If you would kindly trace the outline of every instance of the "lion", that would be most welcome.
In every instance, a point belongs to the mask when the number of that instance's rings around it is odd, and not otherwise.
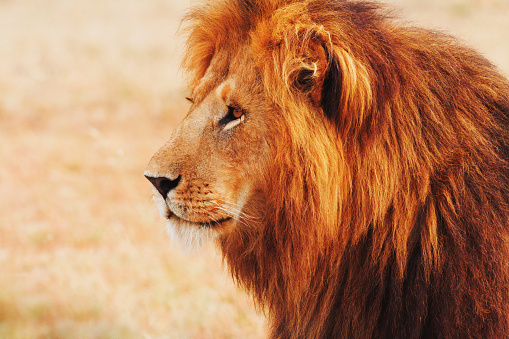
[[[173,238],[191,247],[210,240],[218,244],[235,281],[254,296],[255,303],[267,312],[271,338],[501,338],[509,336],[509,82],[481,55],[445,33],[413,27],[397,19],[385,5],[364,1],[332,0],[213,0],[193,8],[186,17],[187,47],[183,65],[189,74],[190,110],[182,123],[150,161],[145,174],[154,187],[154,198]]]

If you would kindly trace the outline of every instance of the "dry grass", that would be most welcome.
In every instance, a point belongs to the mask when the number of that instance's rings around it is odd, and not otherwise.
[[[0,216],[0,338],[70,337],[107,338],[141,337],[154,338],[259,338],[265,335],[265,322],[262,315],[255,312],[248,297],[236,289],[221,264],[220,256],[212,249],[192,257],[185,256],[169,242],[151,199],[151,190],[142,173],[151,155],[165,140],[187,109],[182,82],[177,66],[179,45],[175,38],[178,21],[189,2],[165,0],[17,0],[0,0]],[[404,12],[420,22],[448,28],[477,46],[509,75],[509,43],[502,32],[509,31],[509,4],[504,0],[466,0],[434,1],[398,0]]]

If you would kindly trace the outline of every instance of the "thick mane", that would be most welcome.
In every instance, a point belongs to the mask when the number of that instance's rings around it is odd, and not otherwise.
[[[219,0],[196,8],[187,17],[188,46],[183,66],[189,71],[191,89],[197,86],[214,59],[221,75],[227,77],[229,64],[241,45],[250,47],[267,96],[282,113],[266,123],[279,133],[267,136],[272,151],[270,171],[262,180],[263,199],[250,201],[249,213],[262,216],[262,224],[240,230],[220,240],[225,258],[236,280],[250,291],[273,319],[272,337],[494,337],[507,337],[509,328],[509,84],[486,59],[445,34],[404,25],[392,17],[383,6],[370,2],[312,0],[292,1]]]

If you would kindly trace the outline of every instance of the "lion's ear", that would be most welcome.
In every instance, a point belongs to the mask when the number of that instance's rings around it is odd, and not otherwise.
[[[368,67],[355,57],[347,46],[335,44],[332,34],[323,27],[312,23],[304,24],[297,24],[293,21],[280,20],[275,23],[271,21],[261,25],[253,36],[253,47],[263,73],[265,84],[270,92],[275,96],[275,101],[284,104],[285,100],[284,96],[288,94],[310,99],[315,107],[322,109],[325,116],[336,125],[345,131],[355,126],[359,126],[365,114],[372,104],[372,95]]]
[[[312,26],[308,28],[297,27],[286,40],[287,53],[283,67],[283,73],[286,77],[287,86],[308,96],[316,107],[321,107],[326,117],[344,131],[354,126],[359,126],[363,117],[372,104],[372,92],[370,84],[368,68],[361,62],[353,56],[351,51],[343,46],[338,46],[334,44],[329,33],[321,27]]]
[[[290,86],[309,96],[315,105],[322,107],[324,114],[334,121],[337,116],[341,98],[342,80],[342,72],[337,53],[335,52],[328,33],[315,28],[300,31],[295,46],[299,46],[294,52],[294,57],[292,61],[288,60],[287,69],[287,80]]]

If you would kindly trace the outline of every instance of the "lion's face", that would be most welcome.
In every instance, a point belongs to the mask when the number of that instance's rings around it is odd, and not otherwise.
[[[266,133],[265,116],[271,109],[264,98],[260,80],[255,72],[245,65],[250,57],[244,56],[229,66],[228,75],[224,76],[223,61],[220,57],[213,60],[209,68],[189,99],[192,103],[189,113],[172,135],[170,139],[153,157],[147,167],[145,175],[154,185],[154,198],[162,215],[167,219],[168,231],[173,238],[188,245],[196,245],[208,238],[212,238],[233,228],[246,217],[244,207],[256,191],[259,180],[263,175],[264,169],[268,154],[268,145],[265,137]]]

